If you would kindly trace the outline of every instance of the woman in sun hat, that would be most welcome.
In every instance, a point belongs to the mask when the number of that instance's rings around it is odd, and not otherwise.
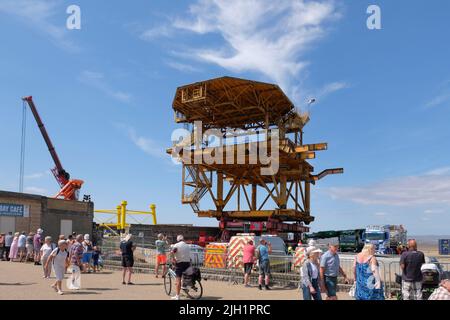
[[[312,298],[315,300],[322,300],[319,282],[319,271],[320,269],[319,256],[322,250],[313,246],[307,247],[306,253],[307,259],[304,263],[301,268],[301,287],[303,294],[303,300],[311,300]]]

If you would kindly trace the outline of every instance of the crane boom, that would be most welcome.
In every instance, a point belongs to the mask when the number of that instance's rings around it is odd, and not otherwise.
[[[62,197],[67,200],[76,200],[78,196],[76,191],[80,189],[83,182],[82,180],[70,180],[70,174],[66,171],[64,169],[58,155],[41,118],[33,101],[32,96],[22,97],[23,101],[27,102],[35,119],[53,160],[55,164],[55,168],[52,169],[52,172],[61,188],[60,192],[54,197]]]

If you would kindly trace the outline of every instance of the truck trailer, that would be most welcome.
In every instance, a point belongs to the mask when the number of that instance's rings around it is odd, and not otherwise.
[[[407,240],[407,232],[405,228],[401,225],[371,225],[366,227],[365,234],[365,242],[375,245],[375,249],[377,253],[382,254],[398,254],[400,250],[398,248],[405,245]]]

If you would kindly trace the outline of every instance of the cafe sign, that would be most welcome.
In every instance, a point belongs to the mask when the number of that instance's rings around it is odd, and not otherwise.
[[[0,216],[22,217],[29,217],[29,206],[18,204],[10,204],[0,203]]]

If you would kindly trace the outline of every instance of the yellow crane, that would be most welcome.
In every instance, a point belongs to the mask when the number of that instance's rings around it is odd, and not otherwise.
[[[126,223],[126,216],[130,214],[133,215],[137,215],[141,214],[146,215],[152,215],[152,220],[154,225],[158,224],[157,223],[156,214],[156,205],[151,203],[150,207],[150,211],[141,211],[131,210],[127,209],[128,201],[122,201],[120,205],[117,206],[115,210],[105,210],[101,209],[93,211],[96,213],[111,214],[115,214],[117,217],[117,223],[101,223],[100,226],[108,229],[114,232],[116,231],[113,229],[119,230],[123,230],[127,227],[130,225]]]

